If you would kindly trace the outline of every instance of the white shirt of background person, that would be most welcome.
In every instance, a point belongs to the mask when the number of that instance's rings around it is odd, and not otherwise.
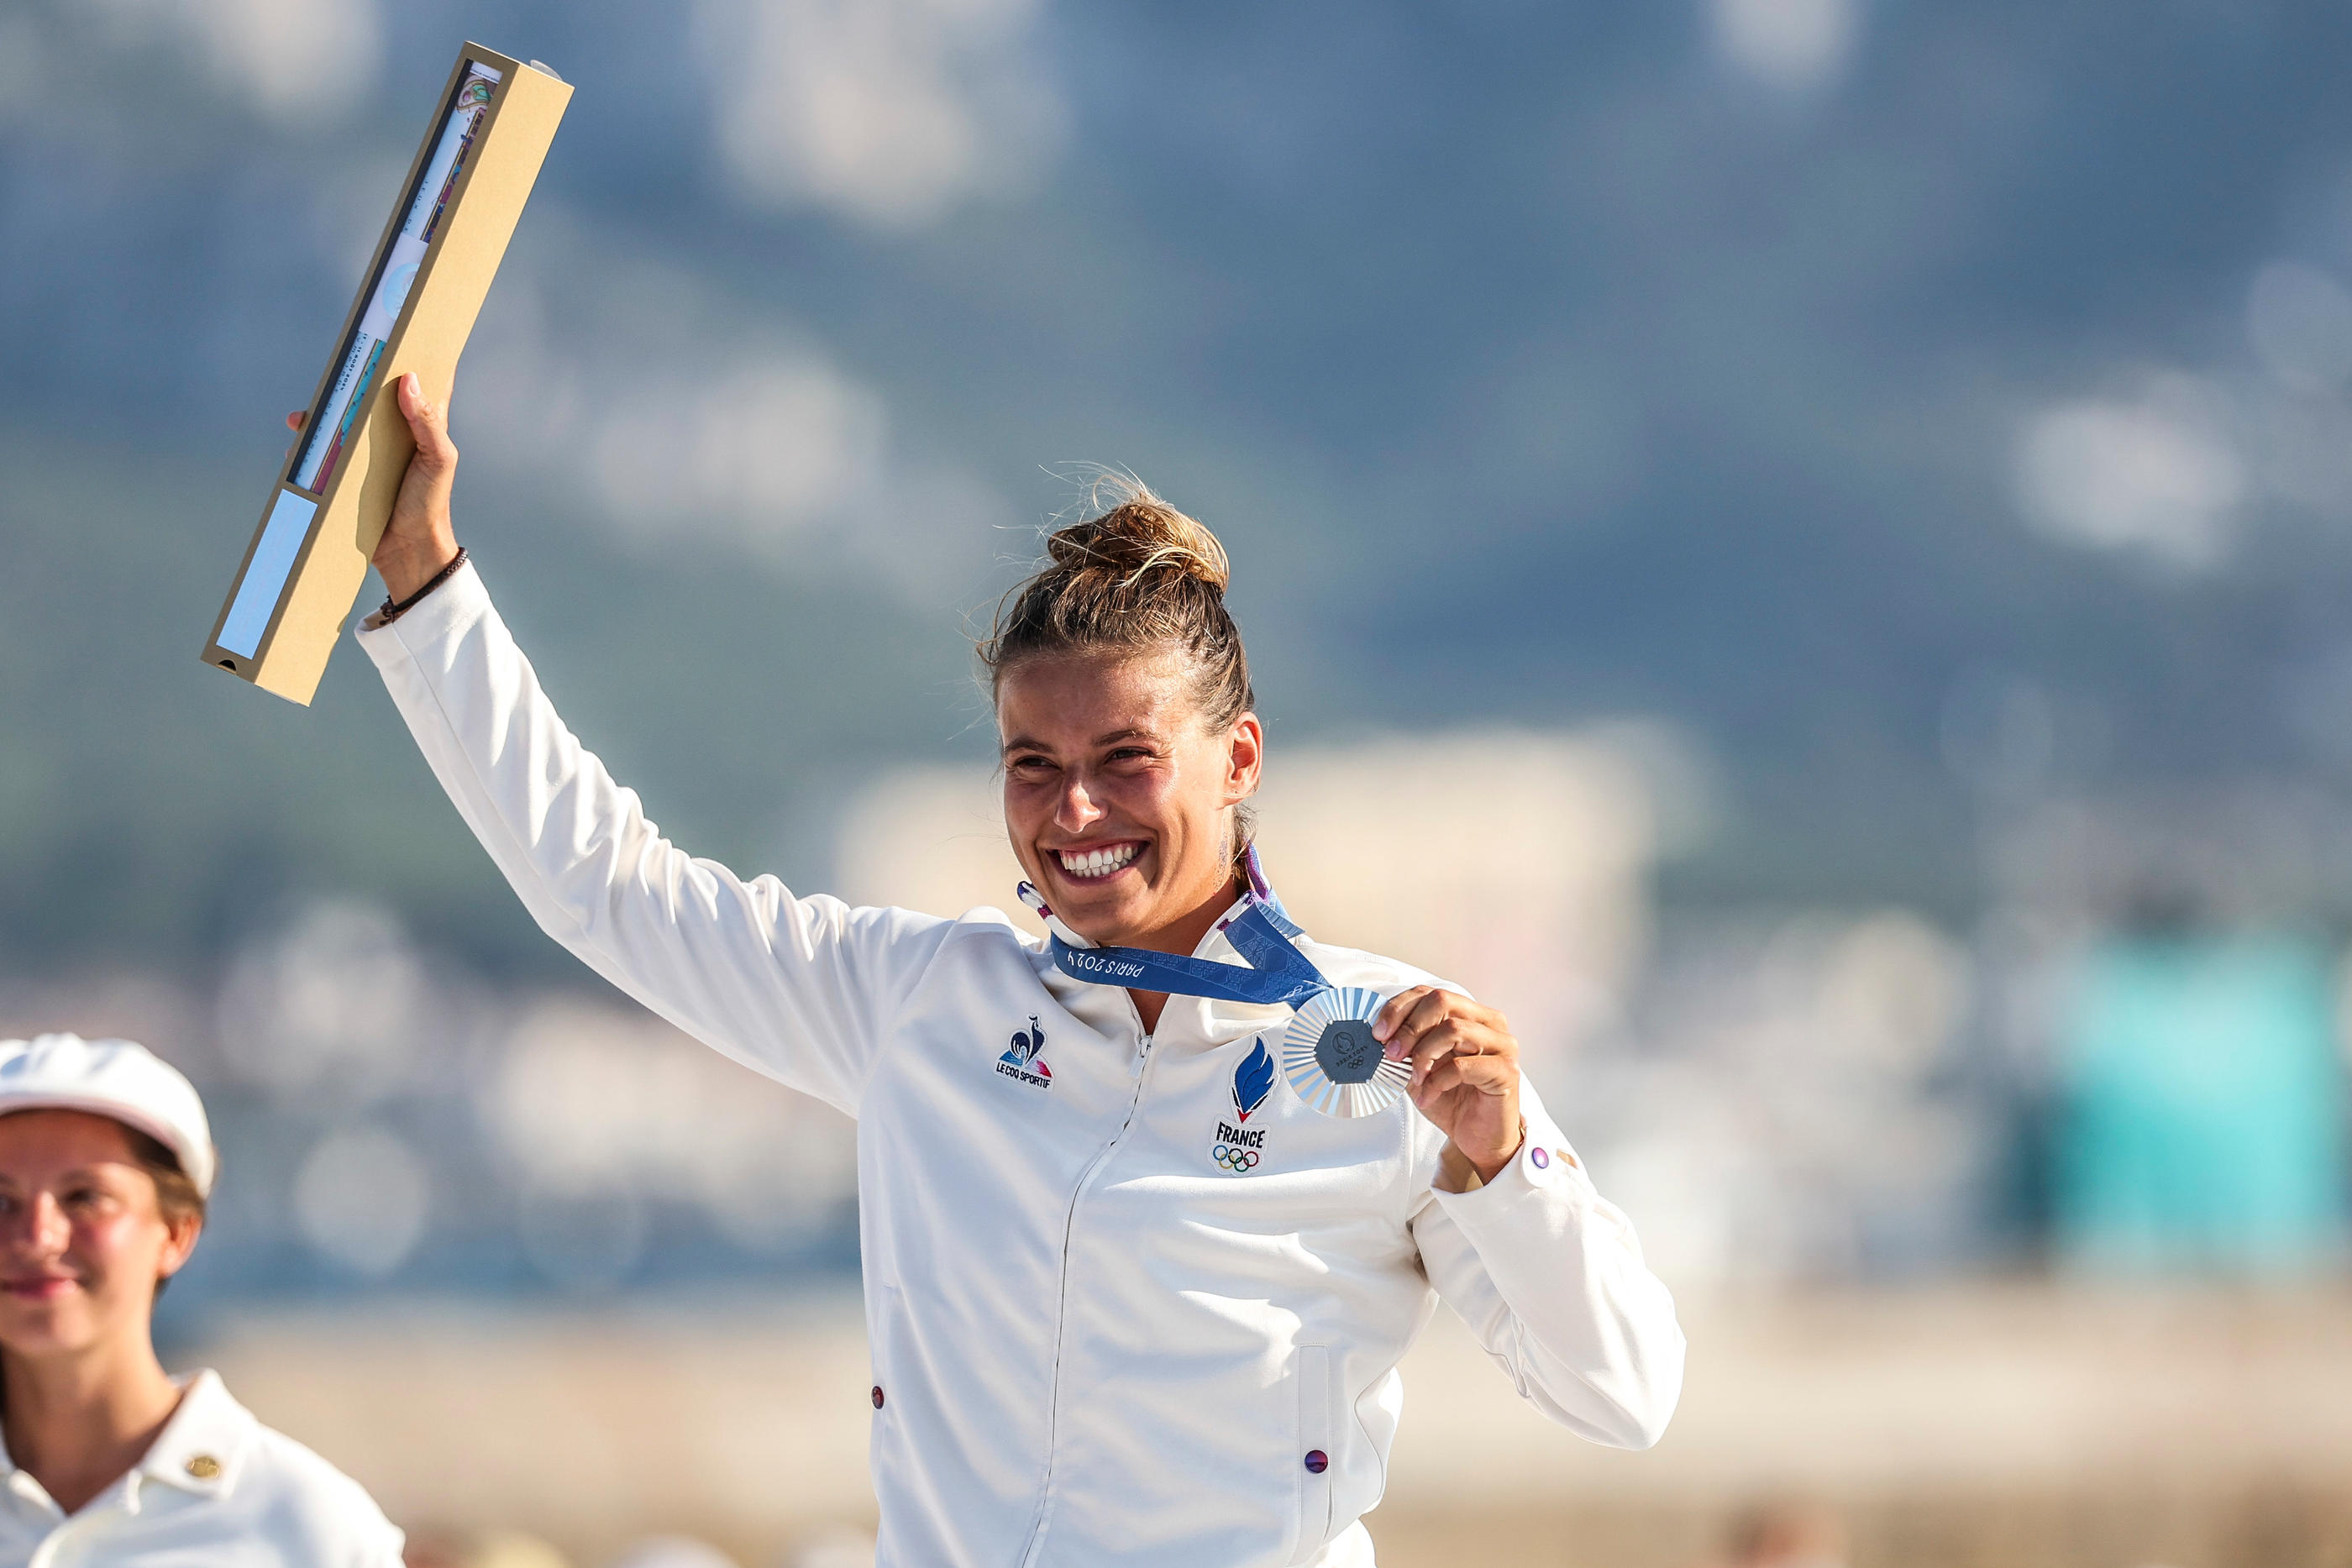
[[[303,1446],[261,1425],[209,1370],[176,1381],[163,1372],[150,1333],[154,1299],[195,1248],[217,1163],[196,1090],[174,1069],[131,1041],[51,1034],[0,1042],[0,1568],[398,1568],[404,1539],[361,1487]]]

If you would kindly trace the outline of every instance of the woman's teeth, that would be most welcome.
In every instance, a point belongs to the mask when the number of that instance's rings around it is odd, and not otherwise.
[[[1077,853],[1057,851],[1057,856],[1066,874],[1080,878],[1095,878],[1106,876],[1123,868],[1132,862],[1139,852],[1140,844],[1128,843],[1107,849]]]

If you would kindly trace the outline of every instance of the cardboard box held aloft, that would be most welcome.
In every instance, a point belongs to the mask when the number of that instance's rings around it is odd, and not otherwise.
[[[545,66],[519,61],[469,43],[462,50],[345,324],[339,351],[328,367],[203,653],[205,662],[298,703],[308,705],[362,587],[414,448],[392,388],[401,376],[414,371],[429,399],[446,404],[458,360],[572,91]]]

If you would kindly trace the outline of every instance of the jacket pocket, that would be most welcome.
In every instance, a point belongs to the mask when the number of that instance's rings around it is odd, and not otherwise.
[[[1331,1535],[1333,1496],[1340,1454],[1338,1382],[1339,1353],[1333,1346],[1302,1345],[1296,1347],[1294,1385],[1297,1402],[1297,1428],[1298,1438],[1292,1460],[1298,1484],[1298,1513],[1293,1564],[1310,1562]]]

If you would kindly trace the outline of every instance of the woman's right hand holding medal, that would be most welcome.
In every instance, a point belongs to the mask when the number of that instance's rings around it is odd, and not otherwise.
[[[1482,1183],[1492,1181],[1517,1154],[1525,1135],[1519,1103],[1519,1044],[1504,1015],[1455,992],[1425,985],[1413,987],[1388,1000],[1372,1027],[1389,1059],[1413,1064],[1409,1093],[1423,1113],[1449,1136],[1450,1145]]]

